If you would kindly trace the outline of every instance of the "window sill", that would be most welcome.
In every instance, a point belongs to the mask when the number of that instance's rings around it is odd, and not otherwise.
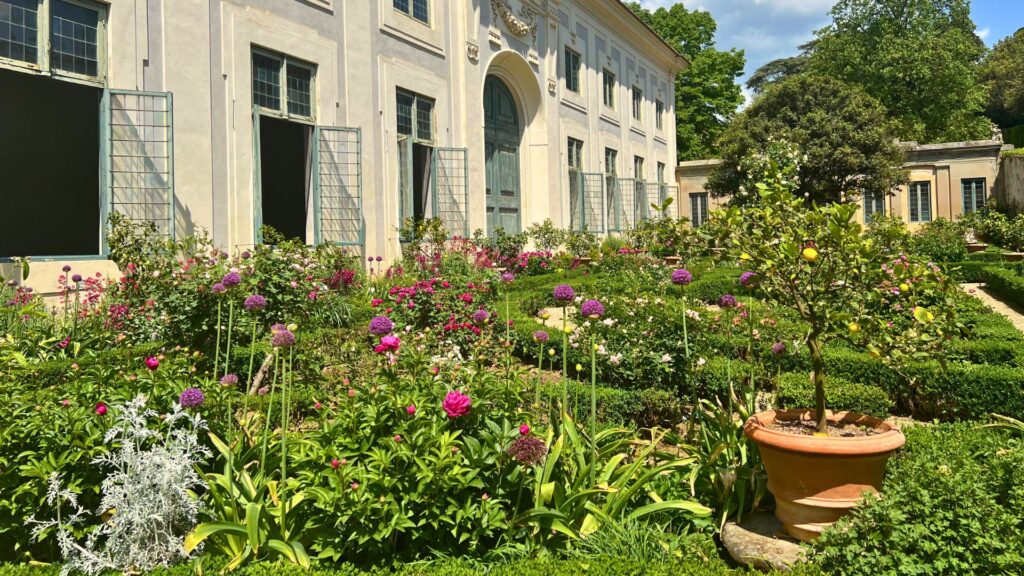
[[[394,9],[389,2],[380,2],[380,29],[391,36],[402,40],[440,56],[444,57],[445,53],[442,42],[442,35],[440,30],[432,26]]]
[[[619,119],[612,116],[603,111],[602,111],[600,115],[600,119],[613,125],[617,127],[622,125]]]
[[[561,104],[569,108],[579,112],[585,115],[587,114],[587,110],[585,106],[574,99],[561,98]]]
[[[653,140],[656,142],[667,145],[667,141],[663,133],[657,133],[653,136]]]
[[[635,124],[630,124],[630,132],[637,134],[646,138],[647,134],[643,127]]]

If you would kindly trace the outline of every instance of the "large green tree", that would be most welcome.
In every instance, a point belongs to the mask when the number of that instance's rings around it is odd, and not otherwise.
[[[680,2],[668,8],[660,8],[652,12],[633,2],[628,6],[661,37],[689,60],[690,66],[675,78],[675,98],[677,151],[679,160],[707,158],[717,155],[716,141],[744,100],[738,79],[743,73],[745,58],[743,51],[734,48],[727,51],[716,50],[713,39],[718,26],[710,13],[700,10],[689,10]]]
[[[969,140],[989,136],[989,125],[983,113],[986,101],[986,88],[979,78],[979,62],[985,52],[985,46],[975,32],[975,25],[971,18],[969,0],[840,0],[831,10],[832,23],[818,32],[811,52],[810,68],[815,72],[857,85],[882,103],[898,124],[900,139],[924,142]]]
[[[1024,28],[1019,28],[1015,34],[999,41],[985,59],[982,66],[982,78],[989,91],[987,110],[989,116],[995,123],[1004,128],[1020,125],[1024,125]]]
[[[863,194],[886,194],[906,179],[901,166],[904,156],[894,137],[894,124],[887,117],[883,105],[859,88],[828,77],[800,74],[768,87],[746,110],[737,116],[722,136],[720,142],[722,163],[709,177],[706,187],[715,196],[731,196],[735,204],[750,199],[755,184],[767,175],[787,166],[794,169],[795,193],[817,204],[855,200]],[[792,148],[780,147],[780,143],[789,144]],[[779,166],[768,167],[768,162]]]

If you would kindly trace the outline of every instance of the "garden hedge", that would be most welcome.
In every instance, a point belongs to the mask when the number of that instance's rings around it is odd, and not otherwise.
[[[882,388],[868,384],[856,384],[839,377],[829,377],[827,385],[827,394],[828,408],[834,411],[846,410],[879,417],[889,416],[893,407],[893,403],[888,393]],[[776,401],[781,408],[808,408],[814,406],[814,387],[806,374],[786,373],[779,378]]]
[[[986,285],[987,290],[997,295],[1003,301],[1013,306],[1024,307],[1024,278],[1014,270],[995,266],[988,266],[982,270],[981,279]]]
[[[533,559],[491,564],[453,560],[427,564],[413,564],[392,568],[361,569],[351,565],[342,565],[304,570],[294,565],[260,562],[246,565],[230,573],[234,576],[477,576],[483,574],[494,576],[724,576],[747,574],[745,570],[730,568],[724,561],[692,559],[667,562],[657,562],[618,558],[597,557],[584,560]],[[59,567],[20,565],[0,565],[0,576],[57,576]],[[190,576],[197,572],[191,564],[184,564],[167,569],[161,569],[150,572],[150,576]],[[785,574],[795,576],[821,576],[821,572],[813,565],[804,564]],[[210,574],[220,573],[208,562],[203,573]]]

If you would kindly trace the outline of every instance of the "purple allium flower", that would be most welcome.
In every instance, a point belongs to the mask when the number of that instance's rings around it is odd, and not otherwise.
[[[375,260],[377,261],[375,262],[381,262],[383,260],[382,256],[376,256]]]
[[[226,288],[230,288],[239,285],[241,282],[241,275],[237,272],[230,272],[225,274],[221,281]]]
[[[757,281],[757,276],[754,272],[746,271],[741,274],[738,281],[741,286],[749,288],[753,286]]]
[[[566,284],[562,284],[555,287],[553,291],[553,296],[556,302],[563,303],[571,302],[575,297],[575,293],[572,287]]]
[[[373,257],[371,256],[370,255],[367,259],[368,262],[373,262]]]
[[[271,329],[272,333],[287,330],[287,325],[286,325],[282,323],[276,323],[271,326]]]
[[[66,265],[63,266],[62,271],[66,273],[71,271],[71,266],[66,264]]]
[[[486,310],[482,309],[478,309],[473,315],[473,321],[478,324],[483,324],[489,319],[490,315]]]
[[[193,408],[201,406],[204,403],[205,399],[204,393],[199,389],[194,387],[188,387],[179,395],[179,404],[184,408]]]
[[[585,317],[593,319],[599,318],[604,315],[605,311],[604,306],[597,300],[591,299],[583,302],[580,309],[581,314]]]
[[[718,303],[719,306],[726,309],[735,307],[738,304],[734,296],[730,294],[724,294],[719,298]]]
[[[232,387],[238,384],[239,380],[236,374],[231,373],[225,375],[220,378],[220,384],[225,387]]]
[[[777,355],[781,355],[785,353],[787,349],[787,347],[785,343],[781,341],[777,341],[771,345],[771,350],[773,354]]]
[[[442,407],[449,419],[452,419],[463,416],[469,413],[472,402],[469,396],[459,391],[449,391],[442,402]]]
[[[528,436],[522,436],[512,442],[507,451],[510,456],[518,463],[525,466],[532,466],[541,463],[545,458],[547,454],[547,448],[545,442],[539,438]]]
[[[285,348],[294,345],[295,341],[295,335],[289,330],[286,327],[285,329],[273,332],[271,343],[276,348]]]
[[[240,256],[244,260],[250,259],[252,255],[250,251],[247,250],[242,252]]]
[[[692,280],[692,274],[688,270],[684,269],[677,269],[672,272],[671,278],[671,283],[678,285],[685,285],[689,284]]]
[[[549,341],[549,335],[546,331],[538,330],[533,333],[533,337],[535,341],[543,343]]]
[[[74,274],[72,277],[72,281],[76,283],[78,283],[82,281],[82,276],[79,274]]]
[[[515,276],[513,273],[505,271],[500,276],[500,280],[505,283],[510,283],[515,280]]]
[[[369,330],[371,334],[378,336],[383,336],[392,332],[394,328],[393,322],[386,316],[377,316],[372,319],[369,325]]]
[[[245,309],[249,311],[262,311],[266,306],[267,302],[264,296],[258,294],[254,294],[247,297],[244,302]]]
[[[211,291],[215,294],[222,294],[227,290],[223,283],[219,282],[212,285]]]

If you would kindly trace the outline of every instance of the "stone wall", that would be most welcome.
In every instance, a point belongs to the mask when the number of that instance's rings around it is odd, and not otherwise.
[[[1001,157],[1000,184],[1002,195],[999,200],[1008,207],[1013,214],[1024,212],[1024,156],[1014,155],[1010,155]]]

